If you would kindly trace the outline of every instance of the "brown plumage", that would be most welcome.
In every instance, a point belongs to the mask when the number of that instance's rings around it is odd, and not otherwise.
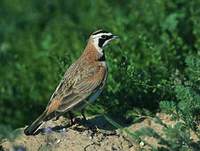
[[[51,97],[49,102],[45,110],[31,125],[27,127],[24,131],[26,135],[33,135],[37,130],[43,122],[47,121],[53,118],[61,115],[66,112],[69,112],[83,109],[87,103],[84,101],[94,101],[98,96],[101,92],[105,84],[107,77],[107,66],[105,61],[105,57],[102,49],[111,40],[116,38],[116,36],[102,30],[99,30],[91,35],[89,39],[88,43],[83,53],[78,60],[69,67],[60,83]],[[107,39],[105,38],[107,35]]]

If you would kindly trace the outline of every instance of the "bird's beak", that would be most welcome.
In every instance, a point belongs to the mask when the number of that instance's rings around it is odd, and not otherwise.
[[[117,39],[119,39],[119,37],[115,35],[113,35],[112,40]]]

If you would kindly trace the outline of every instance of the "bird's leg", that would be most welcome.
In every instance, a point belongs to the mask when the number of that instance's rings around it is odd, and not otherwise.
[[[84,113],[84,109],[81,110],[81,115],[82,115],[84,120],[86,121],[87,120],[85,114]]]
[[[60,115],[56,117],[55,120],[59,120],[60,116]]]
[[[69,113],[70,123],[70,125],[74,125],[75,124],[74,115],[71,111],[67,112]]]
[[[60,116],[59,114],[54,113],[54,116],[53,121],[55,121],[59,120]]]

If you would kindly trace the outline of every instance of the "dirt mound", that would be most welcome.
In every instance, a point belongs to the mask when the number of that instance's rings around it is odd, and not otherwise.
[[[122,151],[133,150],[133,144],[127,139],[122,135],[121,135],[115,130],[110,127],[113,127],[107,123],[102,117],[96,117],[92,118],[85,122],[80,121],[80,124],[76,124],[68,128],[64,128],[66,124],[66,119],[62,118],[56,121],[51,121],[43,125],[44,128],[48,126],[53,128],[46,128],[42,130],[39,134],[32,136],[26,136],[23,132],[24,128],[18,129],[18,134],[15,139],[11,140],[3,140],[0,150],[5,150],[5,151],[9,150],[24,151],[48,151],[63,151],[65,150],[76,151]],[[103,128],[102,130],[98,128],[93,125],[97,125],[98,127]],[[99,123],[97,124],[97,120],[102,122]],[[62,125],[59,128],[58,125]]]
[[[107,121],[104,117],[100,116],[95,116],[86,121],[79,120],[76,125],[70,126],[66,126],[68,122],[66,118],[61,118],[56,121],[50,121],[44,124],[39,134],[32,136],[26,136],[23,132],[24,128],[18,129],[18,135],[14,139],[10,140],[7,139],[3,140],[0,146],[0,150],[7,151],[62,151],[66,150],[75,151],[135,151],[143,149],[150,150],[148,144],[159,147],[167,147],[164,145],[161,146],[156,138],[147,136],[143,136],[140,142],[135,140],[125,133],[120,130],[116,129],[111,125]],[[157,132],[160,135],[164,137],[163,130],[162,132],[163,126],[155,122],[150,118],[144,118],[144,119],[126,128],[129,132],[135,132],[143,128],[151,128]],[[157,114],[163,122],[169,125],[173,125],[177,122],[170,120],[170,116],[165,114]],[[194,139],[197,143],[198,139],[194,134],[192,139]]]

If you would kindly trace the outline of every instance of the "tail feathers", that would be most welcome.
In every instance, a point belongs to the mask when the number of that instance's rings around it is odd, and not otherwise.
[[[45,121],[46,116],[46,112],[45,112],[37,118],[31,125],[26,128],[25,129],[24,131],[25,135],[34,135],[35,133],[43,123],[44,119]]]

